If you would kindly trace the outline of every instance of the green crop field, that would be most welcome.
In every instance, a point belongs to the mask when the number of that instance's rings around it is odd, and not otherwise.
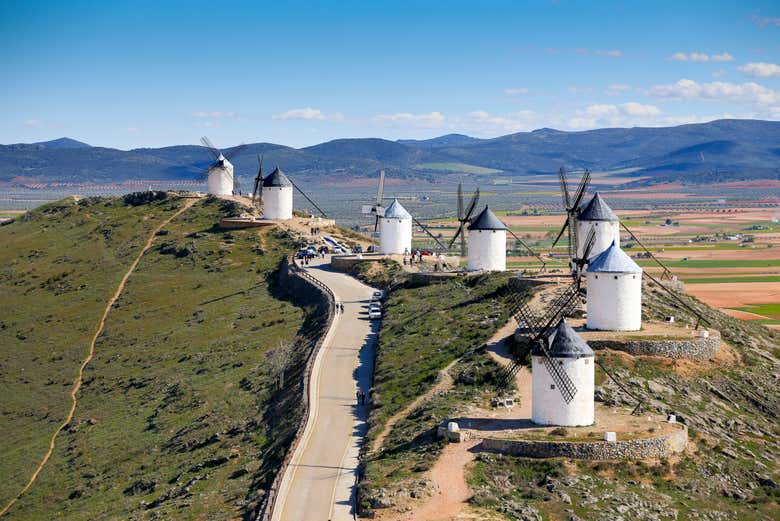
[[[502,173],[502,170],[487,168],[463,163],[451,162],[443,162],[441,163],[424,163],[415,165],[413,168],[417,170],[428,170],[448,172],[458,172],[482,175],[497,174]]]
[[[665,261],[664,264],[671,268],[749,268],[776,267],[780,266],[780,259],[746,259],[744,260],[709,260]],[[641,266],[656,265],[655,261],[643,259],[637,262]]]
[[[740,310],[765,316],[773,318],[780,319],[780,303],[766,303],[764,304],[753,304],[742,307],[733,308]]]
[[[780,275],[769,275],[765,276],[746,276],[718,277],[690,278],[680,277],[684,283],[689,284],[727,283],[751,283],[774,282],[780,282]]]
[[[273,382],[269,362],[291,342],[306,320],[307,311],[289,303],[276,287],[273,273],[293,245],[277,232],[225,231],[214,226],[230,209],[230,203],[202,200],[171,222],[143,257],[108,316],[104,332],[97,341],[94,358],[86,369],[75,416],[59,437],[53,455],[32,487],[9,512],[8,519],[230,519],[250,515],[258,500],[257,488],[267,485],[277,466],[281,444],[288,443],[297,419],[294,411],[269,411]],[[0,390],[4,396],[0,426],[1,474],[0,497],[4,506],[25,484],[45,452],[49,437],[65,417],[75,376],[108,299],[153,229],[182,206],[181,200],[166,200],[130,207],[118,200],[55,203],[35,210],[17,222],[0,228],[2,272],[0,280]]]

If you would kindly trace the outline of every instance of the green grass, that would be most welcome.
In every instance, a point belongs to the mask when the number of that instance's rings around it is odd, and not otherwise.
[[[754,276],[732,277],[716,277],[694,278],[687,278],[681,277],[684,283],[689,284],[699,284],[722,283],[751,283],[774,282],[780,282],[780,275],[768,275],[766,276]]]
[[[432,163],[425,163],[414,165],[414,170],[428,170],[448,172],[477,174],[480,175],[499,174],[503,172],[502,170],[487,168],[463,163],[451,162],[436,162]]]
[[[764,267],[780,267],[780,259],[745,259],[743,260],[709,260],[665,261],[664,264],[671,268],[734,268],[753,267],[757,268]],[[637,264],[643,265],[654,265],[655,261],[644,259],[640,259]]]
[[[296,407],[283,411],[269,408],[273,391],[268,356],[282,342],[292,342],[308,315],[283,298],[273,281],[280,260],[293,248],[286,238],[267,231],[261,249],[257,230],[223,231],[213,226],[227,210],[223,204],[208,200],[197,204],[172,222],[141,261],[110,314],[85,377],[74,419],[60,437],[50,462],[28,493],[14,506],[8,519],[230,519],[248,515],[258,502],[257,488],[266,485],[278,466],[278,457],[295,428]],[[0,229],[0,233],[13,247],[3,249],[2,308],[2,389],[4,397],[2,433],[2,500],[7,501],[28,478],[44,451],[44,444],[64,415],[72,381],[108,297],[154,225],[181,205],[173,200],[130,208],[114,200],[67,207],[49,214],[46,207],[33,212],[30,219]],[[301,353],[291,357],[299,365]]]
[[[742,307],[733,308],[740,310],[765,316],[770,317],[780,318],[780,303],[765,303],[763,304],[753,304]]]

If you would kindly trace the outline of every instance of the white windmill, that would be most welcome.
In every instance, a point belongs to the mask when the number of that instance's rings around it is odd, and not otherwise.
[[[620,222],[617,216],[606,203],[597,191],[592,199],[579,211],[576,220],[576,227],[578,239],[577,244],[577,256],[581,258],[585,242],[581,240],[593,230],[595,237],[595,243],[590,253],[591,257],[599,254],[605,250],[614,242],[620,245]]]
[[[560,318],[557,326],[545,332],[531,350],[532,364],[532,422],[542,425],[577,426],[593,425],[594,421],[595,357],[593,350],[589,346],[566,322],[565,318]]]
[[[590,260],[586,270],[587,292],[587,329],[618,331],[640,330],[642,323],[642,278],[643,270],[613,241],[608,248]]]
[[[214,158],[214,162],[208,166],[204,174],[207,179],[207,192],[210,194],[224,196],[233,194],[235,182],[234,177],[234,167],[230,160],[236,158],[246,146],[242,144],[230,150],[228,153],[224,154],[218,149],[214,145],[205,135],[201,139],[202,144],[207,148]]]
[[[495,215],[487,205],[484,210],[473,219],[468,227],[468,251],[467,270],[472,271],[480,270],[489,271],[506,271],[506,243],[507,227]]]
[[[379,252],[385,254],[398,254],[409,253],[412,248],[412,229],[413,219],[411,215],[401,204],[396,198],[385,210],[382,215],[378,217],[380,239]]]

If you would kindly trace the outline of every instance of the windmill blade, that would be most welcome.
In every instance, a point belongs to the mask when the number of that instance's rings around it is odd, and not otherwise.
[[[381,169],[378,185],[376,202],[376,206],[381,206],[382,201],[383,199],[384,187],[385,175],[385,171]]]
[[[380,216],[377,214],[376,213],[375,218],[374,230],[373,231],[375,235],[376,233],[378,228],[379,220]]]
[[[640,245],[640,246],[663,270],[661,278],[668,277],[671,279],[672,275],[671,270],[664,264],[660,260],[656,258],[650,250],[643,244],[633,232],[621,221],[620,223],[621,227],[625,229],[636,243]]]
[[[465,219],[464,214],[464,203],[462,187],[462,183],[459,182],[457,192],[457,218],[461,221]]]
[[[554,248],[566,230],[568,226],[569,222],[568,219],[568,215],[567,218],[563,225],[563,226],[560,231],[556,238],[551,247],[551,249]]]
[[[428,228],[415,218],[413,216],[413,222],[416,224],[428,235],[437,243],[442,251],[446,251],[447,247],[436,237],[433,234]]]
[[[588,260],[590,256],[590,252],[595,244],[595,229],[591,228],[586,239],[585,245],[583,251],[582,257],[580,260],[583,266]]]
[[[577,242],[576,225],[574,213],[570,212],[567,217],[568,223],[568,250],[570,258],[575,258],[577,254]]]
[[[460,256],[462,257],[466,257],[467,253],[466,248],[466,241],[465,232],[460,235]]]
[[[310,203],[319,211],[324,218],[327,218],[327,214],[296,184],[288,175],[288,178],[295,189]]]
[[[562,195],[562,199],[565,207],[567,210],[571,208],[571,197],[569,192],[568,183],[566,176],[565,170],[562,166],[558,171]]]
[[[233,159],[237,157],[246,149],[247,145],[242,143],[225,153],[224,156],[227,160],[232,162]]]
[[[465,221],[469,221],[476,207],[480,197],[480,192],[479,188],[477,188],[468,206],[467,206],[464,218]]]
[[[214,157],[215,161],[218,160],[221,154],[220,152],[209,139],[206,135],[201,137],[201,142],[203,146],[207,148]]]
[[[582,177],[579,185],[575,193],[574,202],[572,208],[575,210],[579,208],[579,205],[590,183],[591,177],[590,171],[586,170]]]
[[[262,184],[264,179],[262,172],[262,167],[263,157],[258,154],[257,156],[258,162],[258,172],[255,178],[253,193],[252,198],[254,200],[262,196]]]
[[[530,254],[538,259],[542,265],[542,270],[546,264],[544,260],[533,250],[518,236],[510,229],[508,227],[507,230],[511,236],[515,238]]]
[[[550,356],[545,345],[546,340],[541,340],[542,351],[544,352],[543,362],[553,381],[560,392],[564,400],[567,404],[571,402],[578,391],[574,383],[568,375]]]
[[[462,235],[465,224],[461,221],[455,235],[454,235],[449,244],[447,249],[451,249],[453,245],[460,235]]]

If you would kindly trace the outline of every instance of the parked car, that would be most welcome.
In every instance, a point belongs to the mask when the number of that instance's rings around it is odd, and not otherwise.
[[[295,256],[296,259],[303,259],[308,253],[308,251],[306,249],[302,249],[298,251]]]
[[[306,248],[306,252],[311,255],[317,255],[318,252],[315,246],[309,246]]]
[[[381,319],[382,317],[382,313],[380,308],[378,307],[374,307],[376,308],[370,308],[368,314],[370,319],[372,320]]]
[[[327,246],[323,245],[318,248],[319,253],[325,253],[325,254],[329,253],[329,249]]]
[[[349,252],[340,246],[337,246],[333,248],[333,253],[341,254],[345,254]]]
[[[353,253],[363,253],[363,251],[362,246],[358,245],[357,245],[352,248]]]
[[[379,291],[377,291],[372,293],[371,302],[379,302],[383,300],[383,292]]]
[[[375,248],[374,245],[371,245],[367,247],[366,252],[369,253],[373,253],[375,252]]]

